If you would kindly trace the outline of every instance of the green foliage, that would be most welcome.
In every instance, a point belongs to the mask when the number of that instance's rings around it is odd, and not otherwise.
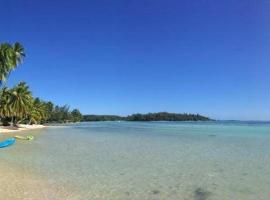
[[[68,106],[55,106],[51,101],[47,102],[33,97],[28,85],[24,82],[20,82],[19,84],[12,88],[3,87],[0,91],[0,114],[1,120],[6,126],[10,122],[15,125],[19,122],[29,123],[30,124],[34,123],[61,122],[72,122],[81,121],[82,116],[79,110],[77,109],[70,111]],[[24,47],[20,43],[16,42],[15,44],[4,43],[0,44],[0,87],[4,81],[5,82],[12,70],[14,70],[22,61],[25,56]]]
[[[29,122],[28,122],[29,124],[36,123],[34,124],[41,123],[46,122],[46,121],[48,118],[48,114],[46,108],[46,102],[44,101],[42,101],[38,98],[36,98],[32,100],[32,103],[28,113],[28,118]]]
[[[210,120],[209,118],[198,114],[188,114],[186,113],[182,114],[163,112],[159,112],[157,113],[139,114],[135,114],[128,116],[127,116],[126,120],[131,121],[206,121]]]
[[[19,122],[22,123],[27,123],[32,124],[55,122],[55,123],[72,122],[77,122],[82,120],[82,115],[78,109],[73,109],[75,110],[70,111],[69,106],[66,105],[62,106],[55,106],[51,101],[47,102],[33,97],[29,88],[26,84],[23,82],[10,89],[5,87],[0,90],[0,114],[1,120],[6,126],[8,121],[15,125]]]
[[[73,122],[77,122],[82,120],[83,118],[83,116],[79,110],[80,109],[75,109],[71,111],[71,119]]]
[[[83,117],[82,121],[115,121],[124,120],[124,118],[116,115],[83,115]]]
[[[9,89],[6,87],[5,87],[1,89],[0,94],[0,117],[2,118],[6,117],[10,117],[12,112],[11,110],[11,106],[10,108],[9,103],[11,94]]]
[[[11,71],[15,69],[22,61],[22,60],[25,56],[24,49],[22,45],[19,43],[17,42],[13,45],[6,43],[0,44],[0,79],[1,83],[5,81],[9,75]]]
[[[84,115],[83,117],[83,121],[116,121],[120,120],[127,121],[206,121],[210,120],[209,118],[198,114],[185,114],[187,113],[182,114],[172,113],[163,112],[159,112],[157,113],[139,114],[135,114],[125,117],[118,116],[114,115]]]
[[[28,113],[29,113],[33,103],[32,102],[33,97],[32,96],[30,89],[29,91],[29,86],[27,86],[25,82],[22,82],[10,90],[9,94],[10,92],[8,103],[9,108],[10,106],[11,112],[11,116],[15,117],[19,117],[21,118],[26,117]]]
[[[46,122],[53,123],[59,123],[74,122],[78,122],[82,120],[82,116],[81,112],[77,109],[70,111],[69,106],[66,105],[62,106],[52,106],[54,105],[50,102],[47,103],[47,109],[49,106],[48,115],[49,116]]]

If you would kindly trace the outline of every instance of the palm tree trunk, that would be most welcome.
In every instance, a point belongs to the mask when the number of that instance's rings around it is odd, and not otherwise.
[[[11,120],[11,125],[14,126],[14,117],[12,115]]]

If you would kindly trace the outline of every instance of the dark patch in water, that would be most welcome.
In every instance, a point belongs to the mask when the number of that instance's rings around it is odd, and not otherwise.
[[[199,187],[200,188],[197,188],[194,192],[194,200],[207,200],[210,194],[210,192],[204,189]]]
[[[125,193],[128,197],[130,194],[130,192],[125,192]]]
[[[218,135],[213,134],[211,134],[207,136],[211,137],[216,137]]]
[[[156,190],[152,190],[152,194],[154,194],[155,195],[160,193],[160,191],[155,189]]]

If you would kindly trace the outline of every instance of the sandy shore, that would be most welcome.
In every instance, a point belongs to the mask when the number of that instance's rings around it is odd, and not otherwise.
[[[0,169],[1,173],[0,180],[1,187],[0,188],[0,194],[3,199],[22,200],[51,200],[68,199],[70,198],[64,188],[44,180],[39,177],[33,176],[29,170],[25,169],[20,166],[15,166],[1,159],[0,162]]]
[[[1,199],[20,200],[52,200],[69,199],[73,198],[67,191],[66,186],[56,184],[55,181],[51,181],[50,179],[45,179],[37,174],[33,173],[32,169],[24,165],[20,165],[11,159],[5,159],[5,153],[11,156],[15,153],[10,153],[10,151],[14,149],[10,148],[7,148],[5,149],[1,149],[2,153],[0,156],[0,170],[1,174],[0,179],[0,193]],[[44,128],[47,126],[39,125],[19,125],[19,128],[14,130],[13,127],[4,127],[0,126],[0,133],[5,133],[0,136],[11,135],[15,133],[27,130],[32,130]]]
[[[44,128],[47,126],[41,125],[32,125],[20,124],[19,123],[18,128],[16,128],[9,126],[0,126],[0,133],[10,133],[22,131],[36,129]]]

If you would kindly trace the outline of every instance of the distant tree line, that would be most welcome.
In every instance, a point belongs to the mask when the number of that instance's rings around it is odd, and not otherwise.
[[[163,112],[159,112],[157,113],[153,113],[143,114],[137,113],[139,114],[133,114],[125,117],[114,115],[84,115],[83,117],[83,121],[117,121],[121,120],[126,121],[207,121],[211,120],[210,118],[197,114],[189,114],[185,113],[183,114],[173,113]]]
[[[124,117],[123,117],[115,115],[83,115],[83,117],[82,121],[116,121],[123,120],[126,118]]]
[[[139,114],[135,114],[128,116],[127,115],[127,120],[130,121],[206,121],[210,120],[209,118],[198,114],[188,114],[186,113],[182,114],[163,112],[159,112],[157,113]]]
[[[47,102],[47,106],[49,103],[48,118],[43,122],[48,123],[59,123],[76,122],[80,122],[83,118],[83,116],[79,110],[80,109],[76,109],[70,110],[69,106],[66,105],[62,106],[57,106],[59,105],[54,106],[52,102]]]

